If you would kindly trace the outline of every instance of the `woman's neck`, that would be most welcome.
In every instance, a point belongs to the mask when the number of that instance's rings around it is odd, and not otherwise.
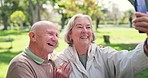
[[[89,47],[90,46],[75,46],[75,48],[79,56],[84,55],[86,55],[88,51]]]

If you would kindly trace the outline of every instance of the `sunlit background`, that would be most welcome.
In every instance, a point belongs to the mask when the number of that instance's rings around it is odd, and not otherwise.
[[[1,17],[0,24],[0,29],[6,29],[15,27],[15,28],[19,27],[30,26],[35,22],[41,20],[49,20],[55,22],[60,25],[61,29],[63,29],[65,24],[66,24],[68,19],[73,15],[79,13],[81,13],[89,15],[92,17],[93,21],[97,21],[97,19],[99,19],[101,24],[128,24],[129,22],[128,20],[129,16],[133,15],[134,11],[134,7],[127,1],[129,0],[18,0],[20,1],[14,0],[0,0],[0,9],[1,7],[0,13]]]
[[[137,43],[144,41],[146,37],[145,34],[141,34],[136,30],[134,28],[132,24],[129,20],[131,17],[131,20],[134,19],[134,15],[135,11],[133,6],[127,1],[129,0],[0,0],[0,78],[5,78],[8,67],[8,65],[12,58],[21,52],[22,52],[25,47],[28,46],[29,40],[28,33],[29,29],[33,23],[34,23],[41,20],[48,20],[53,22],[56,23],[59,29],[59,44],[55,50],[59,52],[68,46],[67,45],[63,39],[63,32],[66,25],[69,19],[75,14],[81,13],[89,15],[92,19],[94,28],[92,29],[95,31],[96,39],[95,41],[97,45],[101,45],[110,46],[118,50],[125,49],[131,50],[132,49],[137,45]],[[148,71],[139,74],[136,78],[148,78]],[[105,40],[104,36],[108,37],[110,44],[108,44]]]

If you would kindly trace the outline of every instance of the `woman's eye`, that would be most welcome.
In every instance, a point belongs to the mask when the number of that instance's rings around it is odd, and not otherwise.
[[[78,26],[78,28],[84,28],[82,26]]]
[[[80,24],[77,24],[76,27],[77,28],[81,28],[84,27]]]

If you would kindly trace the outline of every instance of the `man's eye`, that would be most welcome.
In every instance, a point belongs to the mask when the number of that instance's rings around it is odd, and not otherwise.
[[[53,34],[49,32],[48,34],[51,35]]]
[[[56,37],[59,37],[58,33],[57,35],[56,33]]]
[[[85,28],[89,29],[92,27],[89,26]]]

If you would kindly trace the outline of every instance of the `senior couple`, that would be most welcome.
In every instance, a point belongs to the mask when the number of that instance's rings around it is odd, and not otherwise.
[[[136,47],[136,48],[130,51],[126,50],[124,50],[118,51],[110,47],[98,47],[94,42],[95,38],[93,30],[92,21],[90,17],[91,16],[80,14],[75,14],[69,21],[66,27],[64,38],[65,41],[68,45],[68,47],[54,57],[55,58],[48,59],[48,54],[51,54],[58,43],[58,29],[57,29],[55,24],[51,22],[47,21],[40,21],[33,24],[29,33],[30,42],[28,47],[25,48],[24,51],[15,57],[14,57],[10,63],[6,78],[134,78],[134,76],[143,70],[147,69],[148,67],[148,41],[146,37],[146,39],[143,43],[139,43]],[[148,14],[145,14],[137,12],[138,13],[135,13],[136,18],[132,21],[135,27],[135,29],[145,32],[146,36],[148,33]]]

